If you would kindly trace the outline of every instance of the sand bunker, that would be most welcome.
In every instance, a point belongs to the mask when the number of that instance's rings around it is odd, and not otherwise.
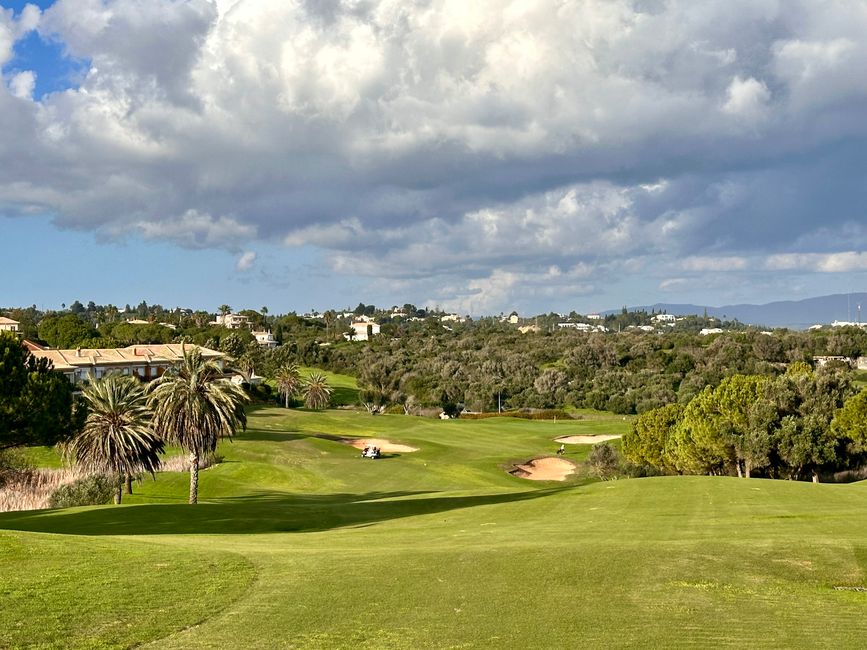
[[[344,444],[350,445],[357,449],[362,450],[367,446],[374,446],[379,448],[382,453],[408,453],[418,451],[418,449],[414,447],[406,445],[394,443],[386,439],[374,438],[339,438],[338,440]]]
[[[607,441],[621,438],[623,435],[615,434],[604,434],[600,435],[581,435],[563,436],[555,438],[555,442],[569,444],[586,444],[591,445]]]
[[[516,465],[509,473],[517,477],[531,480],[550,481],[564,481],[567,477],[575,472],[576,466],[570,461],[561,458],[553,457],[544,457],[542,458],[534,459],[520,465]]]

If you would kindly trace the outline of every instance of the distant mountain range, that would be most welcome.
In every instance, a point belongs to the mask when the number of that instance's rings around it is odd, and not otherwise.
[[[727,305],[719,307],[689,304],[680,304],[658,303],[646,306],[628,307],[629,311],[641,310],[661,312],[677,315],[703,315],[706,309],[707,315],[726,320],[738,319],[741,323],[771,327],[788,327],[794,329],[805,329],[814,324],[829,324],[833,321],[859,321],[859,304],[863,310],[863,318],[867,321],[867,293],[852,293],[827,295],[796,301],[779,301],[760,305],[746,304]],[[616,313],[620,310],[611,310],[605,313]]]

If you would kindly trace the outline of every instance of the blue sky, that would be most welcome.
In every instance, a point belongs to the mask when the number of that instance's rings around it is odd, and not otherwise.
[[[371,303],[431,305],[467,313],[590,311],[661,301],[718,304],[792,299],[867,288],[867,146],[867,90],[860,81],[867,66],[867,7],[858,0],[715,0],[702,3],[613,0],[550,2],[376,2],[358,5],[270,0],[61,0],[35,3],[1,2],[0,23],[0,234],[15,274],[0,303],[55,307],[74,300],[121,303],[141,301],[214,309],[220,304],[285,311]]]

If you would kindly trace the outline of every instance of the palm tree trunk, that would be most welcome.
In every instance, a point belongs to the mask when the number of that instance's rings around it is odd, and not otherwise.
[[[191,452],[189,457],[190,463],[190,480],[189,503],[192,504],[197,504],[198,488],[198,478],[199,472],[198,463],[199,459],[197,453]]]
[[[123,481],[123,475],[118,475],[117,480],[116,491],[114,497],[114,504],[116,505],[121,504],[122,497]]]
[[[126,493],[131,495],[132,493],[133,495],[132,480],[132,475],[130,474],[126,474],[125,478],[126,488]]]

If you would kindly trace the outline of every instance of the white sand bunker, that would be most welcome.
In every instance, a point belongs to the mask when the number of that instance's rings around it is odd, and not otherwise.
[[[418,451],[418,448],[406,445],[394,443],[386,439],[374,438],[340,438],[339,441],[352,446],[357,449],[362,450],[368,446],[374,446],[379,448],[382,453],[408,453]]]
[[[516,465],[514,469],[508,472],[514,476],[531,480],[550,481],[563,481],[575,472],[576,468],[575,464],[565,459],[554,457],[544,457],[542,458],[534,459],[520,465]]]
[[[582,444],[593,445],[602,442],[618,439],[623,436],[619,434],[604,434],[600,435],[581,435],[563,436],[555,438],[555,442],[567,444]]]

